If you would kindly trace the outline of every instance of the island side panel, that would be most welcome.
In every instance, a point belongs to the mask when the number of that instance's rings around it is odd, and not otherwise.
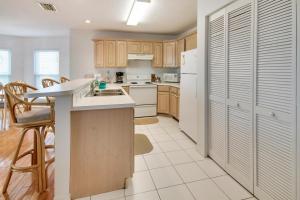
[[[98,194],[124,188],[126,179],[127,178],[132,176],[134,165],[134,108],[123,108],[119,109],[92,110],[84,111],[71,111],[71,157],[70,190],[72,199]]]

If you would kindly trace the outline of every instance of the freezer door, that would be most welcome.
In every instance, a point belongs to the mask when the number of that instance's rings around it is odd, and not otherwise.
[[[181,73],[184,74],[188,73],[193,74],[197,74],[198,72],[197,68],[198,69],[199,68],[198,65],[199,65],[198,58],[197,49],[193,49],[195,50],[185,51],[187,52],[182,52],[181,59]]]
[[[184,132],[196,142],[197,142],[198,139],[197,134],[197,120],[198,122],[197,115],[197,75],[193,74],[182,74],[181,78],[180,91],[180,119],[179,121],[180,129]]]

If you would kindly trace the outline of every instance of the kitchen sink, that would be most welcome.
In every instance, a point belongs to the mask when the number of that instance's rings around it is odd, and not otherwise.
[[[101,96],[116,96],[125,95],[121,89],[110,89],[106,90],[96,90],[92,92],[89,92],[86,96],[86,97]]]

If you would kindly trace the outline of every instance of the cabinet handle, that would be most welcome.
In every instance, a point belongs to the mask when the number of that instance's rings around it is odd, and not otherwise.
[[[274,112],[270,112],[270,116],[273,117],[277,116],[276,115]]]
[[[240,108],[240,103],[237,103],[236,106],[238,108]]]

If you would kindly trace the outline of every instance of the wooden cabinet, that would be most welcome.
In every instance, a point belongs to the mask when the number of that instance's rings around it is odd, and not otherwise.
[[[158,92],[158,97],[157,112],[160,113],[169,114],[169,110],[170,110],[169,106],[170,96],[169,92]]]
[[[153,43],[153,53],[154,57],[152,62],[152,66],[155,67],[162,67],[163,65],[163,43],[161,42],[155,42],[157,43]]]
[[[95,42],[94,51],[94,57],[95,67],[104,67],[104,41],[100,40],[102,41],[97,41]]]
[[[158,92],[157,111],[158,113],[169,114],[170,108],[170,91],[169,93],[170,87],[168,86],[158,86]]]
[[[141,53],[142,49],[141,51],[141,42],[135,41],[128,41],[128,53],[131,54],[137,54]]]
[[[153,46],[152,42],[136,41],[128,41],[128,53],[131,54],[152,54],[153,52]]]
[[[181,40],[177,40],[176,45],[176,66],[181,66],[181,53],[185,51],[185,39],[179,39]]]
[[[141,42],[141,53],[146,54],[152,54],[153,52],[153,46],[152,42]]]
[[[166,67],[176,67],[176,42],[174,41],[170,41],[172,42],[164,42],[163,47],[163,66]]]
[[[116,65],[116,41],[110,40],[106,40],[108,41],[104,41],[104,63],[106,67],[115,67]]]
[[[170,87],[170,116],[171,114],[174,118],[179,119],[179,98],[180,100],[179,95],[179,89],[175,87]]]
[[[194,33],[190,35],[185,38],[186,47],[185,45],[185,47],[186,51],[197,48],[197,33]]]
[[[119,67],[126,67],[127,65],[128,58],[127,47],[127,41],[117,41],[116,44],[116,66]]]

